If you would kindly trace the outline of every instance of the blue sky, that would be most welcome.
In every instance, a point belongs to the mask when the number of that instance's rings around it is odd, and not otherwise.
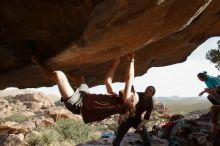
[[[205,59],[205,55],[208,50],[212,48],[218,48],[216,43],[220,38],[220,37],[214,37],[209,39],[198,47],[194,52],[192,52],[185,62],[172,65],[163,67],[154,67],[148,70],[147,73],[142,76],[134,78],[134,84],[136,91],[144,91],[145,87],[149,85],[155,86],[157,90],[155,96],[158,97],[176,96],[183,97],[191,97],[198,96],[199,92],[203,90],[206,87],[204,83],[198,80],[197,75],[198,72],[207,71],[209,75],[214,75],[212,76],[220,75],[218,70],[215,68],[214,64],[209,61]],[[90,88],[90,92],[95,93],[106,93],[105,86],[101,85],[96,87]],[[50,88],[39,88],[38,90],[48,93],[59,94],[59,92],[56,86]],[[124,83],[114,83],[113,87],[116,92],[124,88]]]

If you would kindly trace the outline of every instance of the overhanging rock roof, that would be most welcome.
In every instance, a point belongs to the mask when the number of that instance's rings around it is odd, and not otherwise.
[[[53,70],[62,70],[66,72],[82,72],[86,78],[88,84],[92,86],[102,84],[104,76],[110,65],[110,61],[115,57],[121,57],[121,64],[115,76],[116,81],[123,81],[127,62],[125,55],[131,52],[136,52],[135,61],[135,68],[136,76],[143,75],[150,67],[157,66],[163,66],[185,61],[188,55],[198,46],[209,37],[219,35],[220,29],[220,0],[116,0],[67,0],[63,1],[55,0],[25,0],[21,1],[17,0],[10,1],[2,1],[0,7],[0,89],[13,86],[21,88],[45,86],[50,86],[54,84],[53,82],[44,78],[36,67],[30,60],[30,48],[35,48],[34,52]]]

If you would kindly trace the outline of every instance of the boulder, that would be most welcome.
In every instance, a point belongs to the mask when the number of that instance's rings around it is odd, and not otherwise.
[[[115,81],[124,81],[124,75],[128,62],[126,56],[128,53],[135,52],[135,68],[136,76],[143,75],[149,68],[168,65],[182,62],[186,60],[187,56],[201,44],[210,37],[220,35],[219,22],[220,0],[124,0],[68,0],[64,1],[46,0],[42,1],[34,0],[31,1],[27,0],[22,1],[16,0],[11,1],[2,1],[0,7],[0,90],[9,87],[16,87],[21,88],[47,86],[53,86],[54,82],[46,78],[41,74],[36,66],[31,63],[30,58],[30,52],[34,52],[45,64],[53,70],[62,70],[68,73],[72,72],[76,73],[81,72],[85,75],[87,83],[91,86],[102,84],[106,71],[109,69],[111,60],[116,57],[121,57],[121,63],[115,75]]]
[[[6,123],[2,123],[0,126],[0,135],[11,134],[26,133],[28,132],[28,129],[24,126],[15,122],[4,122]]]
[[[74,114],[69,111],[66,109],[62,107],[53,107],[55,108],[50,108],[52,109],[48,110],[47,114],[55,121],[60,120],[58,119],[64,118],[71,119],[77,121],[82,121],[82,117],[79,115]]]
[[[0,118],[3,119],[8,117],[12,114],[11,109],[12,111],[12,108],[7,100],[3,98],[0,98]]]
[[[20,133],[18,134],[10,134],[7,138],[3,145],[4,146],[16,146],[14,145],[18,146],[22,146],[25,144],[21,142],[24,142],[24,137],[25,139],[24,134]]]

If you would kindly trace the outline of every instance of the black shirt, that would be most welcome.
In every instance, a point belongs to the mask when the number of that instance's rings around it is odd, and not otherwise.
[[[144,99],[144,93],[142,92],[138,92],[139,98],[139,100],[137,104],[136,103],[136,107],[135,118],[141,119],[141,115],[144,114],[142,113],[146,111],[144,118],[144,119],[149,120],[150,118],[150,116],[154,106],[153,104],[153,100],[152,97],[146,97],[148,98]]]

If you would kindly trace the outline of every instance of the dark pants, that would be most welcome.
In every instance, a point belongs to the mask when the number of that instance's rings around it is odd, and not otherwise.
[[[219,98],[212,95],[208,95],[207,99],[214,105],[220,105],[219,101],[215,98]]]
[[[118,129],[117,132],[116,137],[113,142],[113,146],[120,146],[120,143],[124,136],[131,127],[137,128],[138,124],[142,121],[141,120],[134,118],[128,118],[128,119],[121,124],[120,124]],[[150,137],[146,128],[144,126],[143,130],[137,132],[141,135],[141,136],[143,140],[144,146],[148,146],[152,145],[150,143]]]

